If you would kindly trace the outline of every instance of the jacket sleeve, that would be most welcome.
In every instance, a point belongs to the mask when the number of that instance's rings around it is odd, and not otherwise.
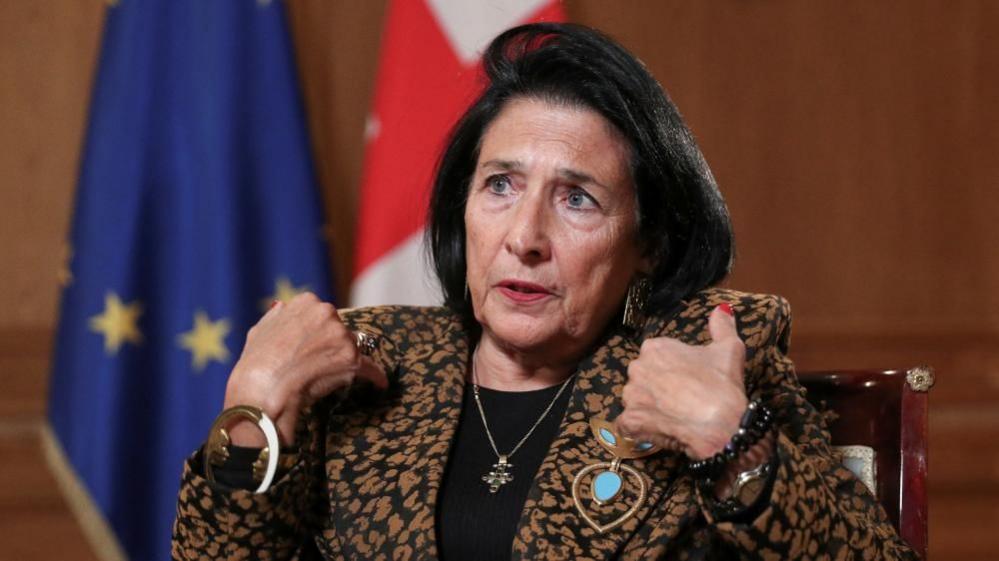
[[[777,470],[769,501],[754,520],[743,522],[716,522],[715,526],[718,537],[740,552],[744,559],[856,558],[861,559],[919,559],[898,535],[878,501],[852,473],[842,465],[830,447],[830,437],[824,418],[807,400],[787,354],[789,336],[790,312],[788,302],[778,297],[767,297],[761,306],[748,310],[735,306],[740,322],[747,348],[747,393],[751,399],[761,399],[774,411],[779,432],[777,440]]]
[[[309,546],[319,517],[322,513],[323,451],[323,405],[317,405],[315,409],[305,412],[296,436],[297,448],[289,451],[297,454],[296,462],[263,494],[254,494],[251,490],[235,489],[207,480],[204,476],[203,454],[200,449],[186,461],[182,476],[172,540],[172,558],[176,560],[233,559],[291,559],[297,556],[303,546]]]
[[[318,402],[303,413],[296,431],[296,461],[264,494],[254,494],[251,490],[236,489],[208,481],[204,476],[202,452],[198,451],[185,461],[172,536],[172,556],[174,560],[203,559],[290,559],[311,555],[317,546],[333,556],[336,536],[324,535],[316,541],[317,530],[328,516],[330,507],[327,492],[327,478],[325,469],[327,421],[332,409],[343,405],[348,392],[340,391]],[[340,310],[342,321],[353,330],[361,329],[380,338],[372,357],[386,372],[395,368],[396,344],[385,335],[377,322],[392,319],[391,313],[379,313],[378,309]]]

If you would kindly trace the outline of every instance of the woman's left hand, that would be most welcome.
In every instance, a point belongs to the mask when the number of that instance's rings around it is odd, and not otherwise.
[[[748,405],[744,384],[745,346],[739,337],[730,307],[724,304],[711,311],[708,322],[712,343],[699,346],[689,345],[670,338],[652,338],[644,341],[639,356],[628,366],[628,379],[622,394],[624,409],[614,422],[621,433],[637,440],[650,441],[667,449],[682,450],[691,458],[697,460],[709,457],[722,450],[739,428],[740,420]]]

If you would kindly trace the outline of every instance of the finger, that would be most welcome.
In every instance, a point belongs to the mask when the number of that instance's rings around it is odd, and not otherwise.
[[[365,380],[371,383],[380,389],[387,389],[389,385],[388,377],[385,371],[373,360],[370,357],[361,355],[360,364],[356,374],[356,378]]]
[[[650,442],[661,448],[670,450],[685,451],[686,447],[678,437],[669,434],[669,430],[654,425],[652,415],[645,410],[636,410],[624,412],[615,419],[615,429],[623,438],[637,442]]]
[[[622,389],[621,398],[622,404],[625,409],[634,408],[642,408],[650,406],[654,404],[654,400],[652,392],[646,385],[633,380],[629,380]]]
[[[723,303],[715,308],[711,313],[708,320],[709,333],[713,342],[717,342],[729,340],[733,338],[738,339],[738,335],[735,316],[731,307],[728,303]]]
[[[361,356],[356,367],[331,370],[327,368],[323,369],[322,363],[314,363],[315,370],[311,370],[309,377],[305,379],[303,394],[312,400],[318,400],[344,387],[363,381],[368,382],[380,389],[386,389],[389,384],[387,375],[381,367],[369,357]]]
[[[286,303],[290,306],[298,307],[305,306],[310,306],[322,301],[312,291],[304,291],[297,294]]]
[[[614,421],[615,430],[623,437],[638,440],[647,440],[650,435],[655,432],[649,425],[650,417],[645,409],[641,409],[633,407],[622,412]]]
[[[686,451],[686,446],[678,439],[672,436],[664,434],[655,434],[648,439],[655,445],[665,450],[680,451]]]
[[[355,379],[355,373],[351,371],[349,372],[340,372],[321,377],[311,382],[306,388],[304,393],[310,402],[313,402],[321,399],[336,391],[353,383]]]

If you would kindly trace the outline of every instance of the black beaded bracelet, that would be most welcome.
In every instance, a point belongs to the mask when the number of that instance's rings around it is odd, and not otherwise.
[[[747,408],[740,420],[739,428],[723,450],[710,457],[700,460],[691,462],[688,467],[691,473],[703,483],[709,483],[717,481],[724,472],[727,465],[762,439],[772,429],[773,417],[772,412],[757,399],[748,404]]]

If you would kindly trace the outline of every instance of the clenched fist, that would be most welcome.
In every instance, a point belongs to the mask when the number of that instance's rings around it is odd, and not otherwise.
[[[333,305],[319,300],[314,294],[304,292],[287,303],[277,302],[248,333],[244,349],[228,380],[224,403],[226,408],[238,405],[253,405],[261,408],[274,420],[283,444],[291,444],[300,411],[316,400],[359,379],[367,380],[381,388],[389,386],[386,374],[370,359],[359,352],[354,334],[341,321]],[[264,437],[252,422],[241,421],[229,430],[232,442],[238,446],[265,447]]]
[[[697,460],[709,457],[722,450],[739,428],[740,419],[748,404],[744,383],[745,346],[739,338],[731,308],[724,304],[711,311],[708,322],[712,343],[701,346],[688,345],[670,338],[652,338],[644,341],[638,357],[628,365],[628,379],[622,394],[624,409],[614,422],[622,433],[638,440],[650,441],[665,448],[684,451],[690,458]]]

